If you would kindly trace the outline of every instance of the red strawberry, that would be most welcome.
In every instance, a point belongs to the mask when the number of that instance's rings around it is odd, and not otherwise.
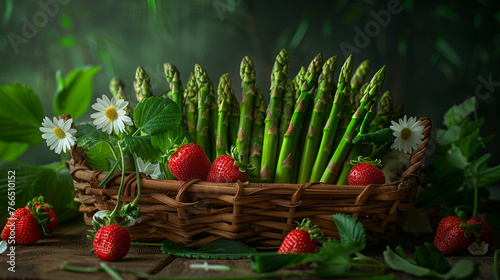
[[[478,217],[471,217],[473,218],[469,218],[466,222],[471,226],[478,225],[476,224],[481,224],[481,228],[477,230],[476,231],[479,237],[479,244],[483,241],[489,244],[489,248],[492,248],[494,241],[494,235],[492,230],[488,223],[484,220]]]
[[[457,211],[457,216],[448,216],[442,219],[438,225],[434,239],[433,244],[436,247],[445,255],[447,255],[467,249],[470,244],[472,239],[471,235],[466,236],[466,231],[469,226],[465,221],[465,213],[462,211]]]
[[[293,254],[306,253],[316,253],[318,249],[318,245],[315,239],[319,239],[321,236],[321,232],[317,226],[311,226],[310,220],[306,218],[302,222],[296,229],[289,232],[284,239],[277,253],[289,253]],[[293,268],[304,268],[310,264],[308,263]]]
[[[9,219],[1,234],[1,239],[6,240],[9,244],[16,242],[12,244],[22,244],[27,245],[36,243],[42,236],[42,228],[39,223],[33,212],[29,209],[25,208],[16,209]]]
[[[231,156],[227,155],[223,155],[218,157],[213,163],[208,175],[207,180],[211,182],[233,182],[240,181],[244,182],[248,181],[248,175],[247,170],[254,168],[251,166],[242,166],[241,160],[241,156],[238,152],[236,148],[232,145],[231,152]]]
[[[211,166],[210,160],[208,158],[203,149],[200,145],[193,143],[189,143],[178,148],[178,149],[171,157],[168,163],[169,170],[178,180],[187,181],[194,179],[206,180],[209,171]]]
[[[106,261],[112,261],[122,259],[128,252],[130,248],[130,244],[131,240],[130,236],[127,230],[123,227],[119,225],[108,225],[100,228],[95,235],[93,243],[94,252],[99,259]]]
[[[56,228],[58,224],[58,220],[56,215],[52,208],[52,205],[49,204],[45,202],[43,196],[40,196],[33,198],[32,202],[35,207],[35,209],[38,213],[38,210],[41,206],[41,212],[43,213],[47,213],[49,222],[45,227],[51,233],[53,233]],[[25,208],[29,209],[29,205],[26,205]]]
[[[386,179],[385,180],[385,175],[375,164],[371,163],[363,162],[365,163],[360,163],[355,165],[351,170],[348,176],[348,185],[359,185],[380,184],[384,184]]]

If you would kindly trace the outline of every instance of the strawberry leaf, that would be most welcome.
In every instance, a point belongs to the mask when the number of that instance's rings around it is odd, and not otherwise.
[[[149,97],[141,100],[134,110],[133,119],[134,117],[134,124],[144,133],[152,135],[176,129],[182,120],[182,114],[177,104],[170,99],[163,97]]]
[[[366,236],[364,228],[362,223],[357,219],[344,214],[333,214],[333,219],[338,229],[339,233],[340,241],[343,246],[347,248],[350,253],[354,253],[360,251],[364,249],[366,245]]]
[[[243,259],[249,258],[253,254],[257,252],[255,248],[250,247],[239,241],[224,239],[218,239],[209,243],[198,249],[188,248],[184,244],[175,242],[168,240],[163,240],[161,249],[163,253],[185,258],[202,259],[218,259],[222,260]]]
[[[440,250],[430,243],[425,242],[424,246],[417,246],[416,248],[415,259],[418,265],[432,269],[433,269],[439,273],[444,273],[449,272],[450,266],[446,258]]]
[[[125,136],[123,140],[125,144],[129,147],[130,151],[133,151],[137,156],[141,158],[145,161],[156,162],[160,159],[161,151],[152,145],[151,136],[147,135],[145,136]]]

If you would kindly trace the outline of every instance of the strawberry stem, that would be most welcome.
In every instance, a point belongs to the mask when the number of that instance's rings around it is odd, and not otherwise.
[[[493,270],[494,278],[495,280],[499,280],[500,278],[499,279],[498,262],[498,255],[500,251],[500,249],[497,249],[494,254],[493,263],[494,263]]]
[[[121,195],[124,181],[125,173],[125,162],[123,153],[123,149],[121,146],[121,141],[118,141],[118,146],[120,153],[120,157],[122,165],[122,173],[119,190],[118,193],[117,201],[114,209],[111,213],[109,218],[113,218],[117,216],[118,214],[118,210],[121,198]]]
[[[114,270],[104,262],[101,262],[100,265],[106,273],[107,272],[113,279],[118,280],[123,280],[123,278]]]

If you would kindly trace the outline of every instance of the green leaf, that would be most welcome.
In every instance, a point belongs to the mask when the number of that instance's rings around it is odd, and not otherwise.
[[[469,164],[467,157],[463,155],[461,149],[453,144],[452,144],[451,148],[447,151],[446,157],[451,166],[452,166],[461,170],[464,170]]]
[[[465,259],[463,258],[458,260],[452,268],[445,274],[435,274],[436,277],[442,279],[474,279],[479,273],[479,265],[474,263],[471,259]]]
[[[440,250],[430,243],[426,242],[423,246],[416,246],[415,259],[418,265],[428,268],[433,269],[439,273],[444,273],[449,272],[450,266],[446,258]]]
[[[455,142],[459,140],[460,139],[461,131],[461,127],[457,126],[454,126],[446,130],[441,129],[437,130],[436,135],[436,139],[439,145],[444,146],[446,146]]]
[[[318,266],[316,270],[317,276],[326,277],[332,277],[344,274],[346,272],[351,268],[351,256],[352,252],[351,248],[346,247],[338,242],[334,239],[330,239],[323,243],[321,250],[316,256],[315,261]]]
[[[119,159],[114,156],[118,156],[114,151],[110,143],[106,141],[102,141],[93,146],[94,147],[86,152],[90,162],[90,164],[93,170],[101,170],[108,171],[112,165],[112,163]]]
[[[86,151],[92,149],[96,145],[101,142],[106,141],[114,144],[117,140],[117,138],[97,129],[93,124],[89,123],[83,123],[81,124],[77,124],[76,127],[77,133],[74,135],[77,139],[77,145],[85,149]]]
[[[43,109],[38,97],[29,87],[19,84],[9,84],[11,85],[0,86],[0,97],[2,101],[0,104],[0,140],[8,142],[24,142],[33,145],[37,145],[42,142],[41,133],[39,129],[44,116]]]
[[[56,71],[56,80],[58,87],[54,95],[53,102],[53,108],[55,115],[59,115],[67,113],[71,115],[73,119],[77,119],[83,115],[90,106],[93,94],[93,88],[92,79],[95,74],[100,70],[100,66],[89,66],[76,69],[67,74],[66,78],[62,78],[61,71]]]
[[[151,140],[151,136],[147,135],[145,136],[125,136],[123,140],[125,144],[129,147],[130,150],[145,161],[155,162],[159,161],[161,155],[161,151],[157,148],[153,146]]]
[[[449,128],[456,126],[461,126],[470,114],[476,110],[476,97],[470,97],[470,98],[459,104],[451,107],[444,115],[444,124]]]
[[[184,244],[175,242],[168,240],[163,240],[161,249],[163,253],[173,255],[177,257],[200,259],[218,259],[223,260],[244,259],[248,258],[253,254],[257,252],[255,248],[249,247],[240,241],[237,241],[225,239],[218,239],[209,243],[198,249],[188,248]]]
[[[35,196],[40,194],[44,196],[45,201],[53,205],[56,214],[60,224],[73,218],[77,213],[75,209],[73,200],[75,192],[72,178],[68,169],[63,166],[59,163],[42,166],[37,166],[21,163],[9,161],[2,161],[0,164],[0,173],[6,176],[0,177],[0,205],[8,205],[8,197],[13,197],[15,202],[15,209],[23,207]],[[15,184],[15,196],[10,195],[9,182],[11,185]],[[4,222],[8,215],[8,211],[3,211],[0,215],[1,220]],[[14,175],[11,179],[8,175]]]
[[[166,155],[170,149],[177,145],[177,146],[181,146],[184,140],[184,139],[188,139],[189,143],[190,136],[184,126],[178,126],[177,129],[167,131],[159,134],[151,135],[151,139],[153,146],[161,150],[162,154]]]
[[[357,219],[344,214],[334,214],[333,219],[338,229],[341,243],[350,253],[354,253],[360,251],[364,249],[366,245],[366,236],[364,228],[362,223]]]
[[[390,128],[384,128],[372,133],[362,134],[358,135],[354,138],[353,143],[354,144],[360,141],[362,143],[370,144],[378,146],[384,145],[390,142],[394,141],[395,137],[393,135],[393,130]]]
[[[10,142],[0,141],[0,161],[13,160],[15,160],[25,152],[29,146],[29,144],[28,143],[20,142]]]
[[[419,266],[408,261],[394,252],[388,245],[386,249],[383,253],[384,259],[387,265],[392,269],[397,271],[401,271],[414,276],[420,277],[427,276],[431,274],[431,270],[427,268]]]
[[[452,63],[460,67],[463,63],[462,59],[460,57],[450,44],[442,37],[439,35],[434,35],[433,37],[433,41],[437,50]]]
[[[284,254],[273,252],[266,252],[262,253],[255,253],[250,256],[250,266],[252,270],[258,273],[263,273],[276,271],[282,269],[290,268],[298,265],[310,262],[315,258],[315,254]]]
[[[466,183],[470,186],[480,187],[494,183],[500,180],[500,165],[492,167],[488,167],[489,162],[491,158],[491,154],[488,153],[472,161],[468,167],[465,171],[465,179]]]
[[[175,129],[179,126],[182,119],[182,114],[177,104],[170,99],[163,97],[152,97],[141,100],[134,110],[134,124],[144,133],[152,135]]]
[[[478,128],[471,133],[464,137],[459,140],[458,145],[462,154],[468,159],[477,154],[481,149],[483,147],[479,137],[479,128]]]

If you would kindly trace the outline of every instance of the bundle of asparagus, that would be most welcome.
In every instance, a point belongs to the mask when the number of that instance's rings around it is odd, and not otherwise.
[[[171,89],[166,95],[177,103],[183,113],[185,128],[190,141],[199,144],[211,160],[228,153],[233,145],[241,155],[242,164],[251,164],[254,168],[250,173],[250,182],[302,183],[319,181],[327,183],[346,184],[347,175],[352,166],[349,160],[362,156],[376,156],[379,151],[360,143],[353,144],[354,136],[376,131],[388,126],[390,121],[401,114],[403,108],[393,106],[390,92],[386,91],[378,102],[378,98],[385,76],[385,66],[378,70],[368,83],[364,82],[369,70],[369,61],[363,61],[353,73],[353,59],[351,55],[345,60],[338,77],[338,83],[333,82],[338,56],[329,57],[324,63],[321,53],[314,58],[307,68],[302,67],[293,79],[288,77],[290,61],[288,53],[284,48],[276,57],[270,78],[271,82],[270,90],[265,92],[257,85],[253,61],[245,55],[240,65],[241,93],[241,102],[238,102],[230,75],[222,74],[216,89],[203,66],[197,64],[184,89],[179,72],[174,64],[164,63],[165,75]],[[138,101],[153,95],[150,80],[144,69],[138,67],[134,87]],[[114,92],[123,91],[121,83],[115,80],[110,87]]]

